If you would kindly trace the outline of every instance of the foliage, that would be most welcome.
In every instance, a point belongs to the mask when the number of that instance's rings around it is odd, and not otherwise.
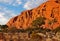
[[[44,24],[45,24],[45,19],[47,18],[42,17],[38,17],[37,19],[32,22],[32,26],[31,27],[32,31],[36,32],[36,31],[44,33],[51,31],[50,29],[43,29],[43,27],[39,27]],[[29,29],[30,29],[30,28],[29,27]]]
[[[57,28],[52,31],[56,33],[59,32],[60,32],[60,26],[58,27]]]
[[[12,33],[16,32],[16,28],[15,27],[11,27],[9,30],[9,32],[13,32]]]
[[[43,17],[37,17],[39,18],[35,18],[37,19],[32,22],[32,26],[37,27],[42,26],[40,25],[45,24],[44,20],[46,19]]]
[[[33,32],[31,35],[31,41],[41,41],[43,39],[42,36],[38,35],[37,33]]]
[[[49,21],[50,26],[53,22],[54,23],[58,21],[55,19],[51,20],[49,20]]]
[[[26,31],[23,29],[16,29],[16,32],[20,33],[18,32],[20,32],[24,33]]]
[[[34,39],[38,38],[38,35],[37,34],[33,32],[31,35],[31,38]]]
[[[0,25],[0,31],[3,32],[7,31],[8,30],[8,26],[6,25]]]

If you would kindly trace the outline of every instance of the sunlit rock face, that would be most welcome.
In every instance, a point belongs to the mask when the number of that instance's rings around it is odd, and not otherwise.
[[[60,3],[60,0],[50,0],[48,1],[53,1],[57,3]]]
[[[27,29],[28,27],[29,26],[30,26],[33,20],[34,20],[38,17],[42,16],[46,18],[44,26],[44,28],[54,29],[60,26],[60,4],[57,3],[60,3],[60,0],[50,0],[46,2],[37,7],[30,10],[28,10],[21,12],[21,14],[17,16],[12,18],[7,24],[9,27],[16,27],[18,29],[22,29],[20,28]],[[49,24],[49,22],[50,22],[50,23]]]

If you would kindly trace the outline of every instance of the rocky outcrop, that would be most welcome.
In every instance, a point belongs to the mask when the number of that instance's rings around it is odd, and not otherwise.
[[[28,10],[21,12],[21,14],[11,19],[7,24],[9,27],[16,27],[18,29],[23,29],[21,28],[25,29],[29,27],[27,26],[30,26],[33,20],[37,19],[36,18],[41,16],[46,18],[44,26],[46,28],[54,29],[59,26],[60,26],[60,0],[50,0],[46,2],[36,8],[29,10]]]

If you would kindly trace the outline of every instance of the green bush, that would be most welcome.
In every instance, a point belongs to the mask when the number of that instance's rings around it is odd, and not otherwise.
[[[32,22],[32,26],[37,27],[39,27],[43,24],[45,24],[44,20],[46,19],[43,17],[37,17],[39,18],[35,18],[37,19]]]
[[[8,26],[6,25],[0,25],[0,31],[2,32],[6,32],[8,30]]]

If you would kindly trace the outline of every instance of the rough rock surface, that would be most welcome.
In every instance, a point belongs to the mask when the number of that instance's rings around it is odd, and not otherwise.
[[[44,26],[46,28],[54,29],[59,26],[60,26],[60,0],[50,0],[46,2],[36,8],[29,10],[28,10],[21,12],[21,14],[17,16],[12,18],[7,24],[9,27],[16,27],[17,29],[21,29],[21,28],[25,29],[29,27],[27,26],[30,26],[33,20],[37,19],[36,18],[41,16],[46,18]],[[50,22],[51,20],[52,24],[49,24],[49,20]],[[53,22],[53,21],[54,21],[55,22]]]

